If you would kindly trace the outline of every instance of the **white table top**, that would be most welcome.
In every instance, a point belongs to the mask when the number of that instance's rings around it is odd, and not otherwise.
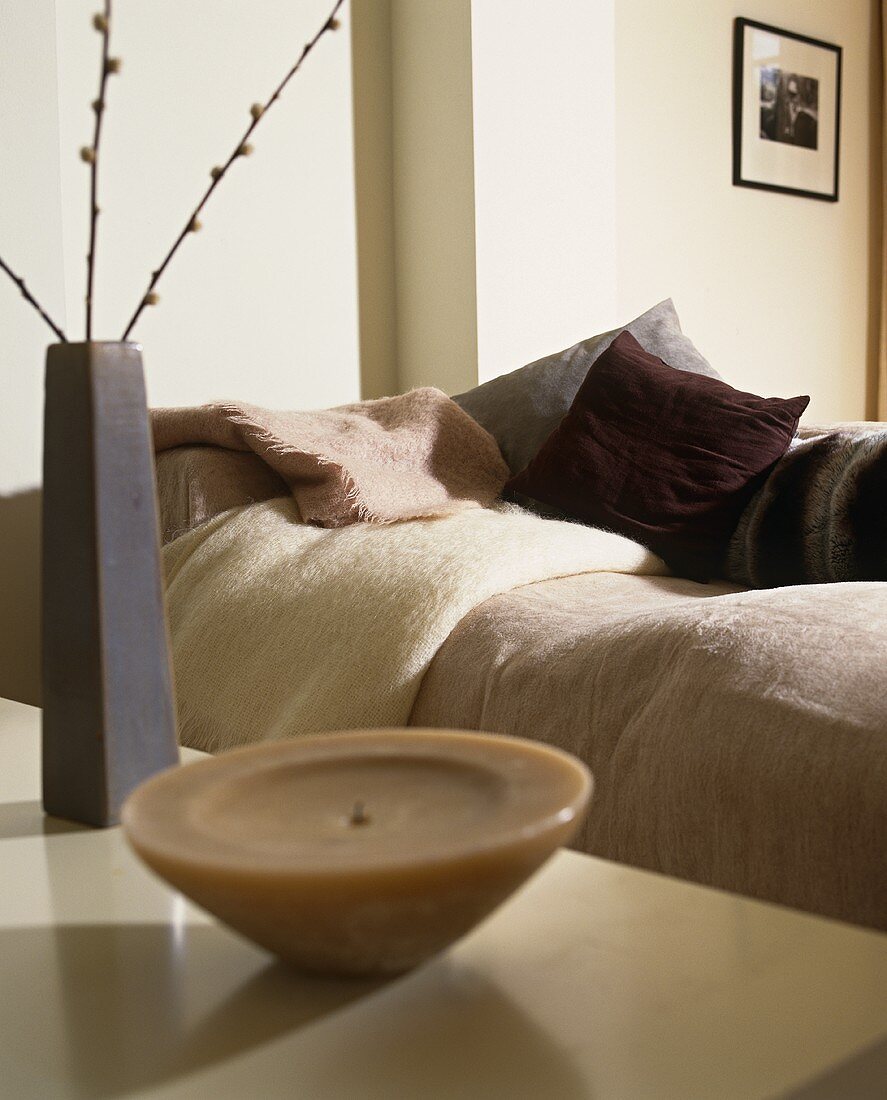
[[[39,806],[39,710],[0,700],[0,1094],[22,1100],[62,1097],[359,1098],[546,1098],[744,1098],[782,1095],[796,1089],[805,1097],[885,1095],[865,1088],[887,1080],[887,937],[563,851],[518,894],[456,948],[405,978],[376,984],[310,979],[289,971],[166,888],[131,855],[118,828],[98,832],[43,817]]]

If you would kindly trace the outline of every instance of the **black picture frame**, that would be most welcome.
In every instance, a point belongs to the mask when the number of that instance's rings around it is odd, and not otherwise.
[[[733,185],[833,202],[838,202],[841,105],[842,48],[838,45],[738,16],[734,23],[733,64]]]

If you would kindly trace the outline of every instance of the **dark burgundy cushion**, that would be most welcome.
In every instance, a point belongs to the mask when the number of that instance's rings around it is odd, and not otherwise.
[[[727,545],[747,502],[788,446],[810,397],[764,398],[737,390],[714,378],[673,369],[643,349],[629,332],[623,332],[591,367],[568,412],[527,468],[508,482],[506,492],[527,496],[589,524],[614,530],[648,546],[680,574],[703,580],[721,574]]]

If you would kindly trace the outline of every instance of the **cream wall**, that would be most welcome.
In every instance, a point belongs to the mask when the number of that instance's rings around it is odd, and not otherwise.
[[[875,349],[867,344],[870,274],[869,229],[872,152],[869,135],[872,3],[868,0],[744,0],[739,4],[726,0],[618,0],[616,10],[616,169],[619,317],[628,319],[663,297],[673,296],[685,330],[727,381],[765,395],[812,394],[809,418],[854,420],[865,416],[866,362]],[[733,17],[741,15],[842,45],[844,69],[839,203],[828,203],[731,185],[731,86]]]
[[[240,395],[261,404],[320,407],[358,398],[359,387],[350,57],[347,13],[342,31],[325,37],[254,135],[255,154],[235,164],[205,210],[202,232],[188,238],[159,287],[161,305],[147,312],[133,334],[144,344],[150,400],[156,404],[189,403]],[[145,288],[150,270],[160,262],[209,180],[209,169],[226,158],[249,120],[249,104],[266,99],[328,14],[331,0],[256,0],[152,0],[118,5],[112,50],[123,58],[123,73],[111,80],[103,143],[101,253],[97,276],[98,334],[116,339]],[[85,168],[75,151],[90,138],[98,37],[89,24],[94,0],[66,0],[58,5],[63,205],[68,312],[79,334],[86,234]]]
[[[65,305],[60,194],[54,0],[30,0],[27,8],[10,0],[0,0],[0,145],[2,161],[2,200],[0,204],[0,253],[58,320],[64,322]],[[35,487],[41,478],[42,352],[52,335],[4,276],[0,273],[0,362],[3,366],[0,393],[0,659],[0,693],[31,701],[39,697],[39,638],[38,634],[40,499]]]
[[[0,133],[2,196],[0,203],[0,254],[26,281],[30,289],[60,323],[65,321],[65,305],[59,165],[55,0],[32,0],[23,19],[23,5],[12,0],[0,0]],[[2,398],[0,402],[0,494],[35,485],[39,480],[41,441],[36,428],[42,417],[42,355],[47,342],[56,339],[36,313],[21,299],[15,286],[0,272],[0,354],[3,367]]]

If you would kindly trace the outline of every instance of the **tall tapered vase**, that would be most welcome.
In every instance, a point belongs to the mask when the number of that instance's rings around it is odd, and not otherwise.
[[[53,345],[47,353],[44,436],[43,538],[43,806],[47,813],[95,826],[115,824],[126,795],[143,780],[178,761],[173,689],[160,561],[155,478],[140,347],[136,344],[91,342]]]

